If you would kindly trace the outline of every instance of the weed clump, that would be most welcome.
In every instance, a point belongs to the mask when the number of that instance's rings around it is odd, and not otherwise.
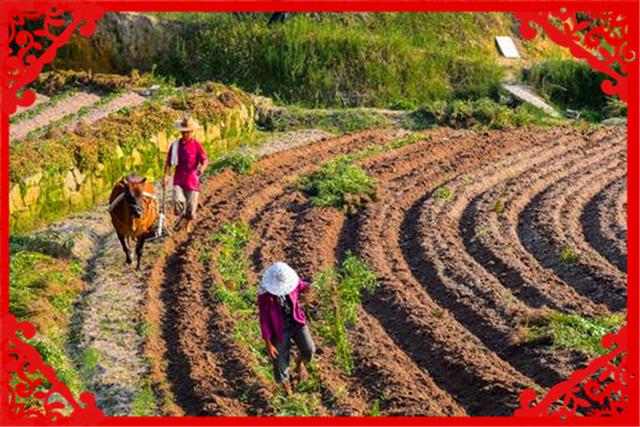
[[[569,245],[566,245],[561,252],[559,256],[560,260],[565,263],[571,265],[577,263],[580,257],[579,253]]]
[[[606,353],[608,349],[602,348],[601,341],[604,335],[615,332],[625,323],[625,315],[620,313],[594,318],[586,318],[577,314],[552,311],[535,320],[529,325],[525,326],[522,333],[524,342],[544,342],[549,343],[551,350],[560,349],[580,349],[594,355],[601,355]]]
[[[363,293],[372,293],[379,284],[376,274],[370,270],[364,262],[352,254],[348,252],[340,268],[329,268],[319,273],[314,284],[319,296],[321,318],[318,330],[322,337],[335,347],[336,364],[348,374],[354,367],[350,347],[347,337],[348,329],[357,323],[358,319],[357,312]]]
[[[560,120],[549,116],[542,110],[528,104],[520,104],[514,108],[497,102],[489,98],[484,98],[475,100],[455,100],[450,102],[440,101],[423,105],[411,113],[407,125],[415,129],[423,129],[435,126],[446,126],[454,128],[472,128],[480,130],[493,129],[508,129],[519,126],[530,125],[546,126],[560,123]]]
[[[307,176],[302,177],[299,182],[299,188],[310,197],[312,206],[325,206],[339,208],[349,214],[353,214],[366,203],[377,200],[375,180],[368,175],[358,166],[353,164],[349,158],[338,158],[325,164],[317,171]]]
[[[220,274],[226,288],[234,290],[238,290],[247,285],[248,281],[246,273],[249,267],[249,263],[244,256],[244,250],[250,239],[250,230],[248,225],[244,223],[229,223],[222,227],[222,230],[212,236],[212,240],[217,243],[221,244],[221,250],[216,262],[216,267]]]
[[[211,173],[219,173],[226,169],[230,169],[242,175],[249,175],[253,170],[253,165],[257,160],[257,156],[249,154],[246,154],[236,150],[225,155],[214,162],[210,169]]]
[[[454,192],[448,187],[440,187],[434,191],[433,196],[435,198],[443,201],[448,204],[452,202],[454,197]]]

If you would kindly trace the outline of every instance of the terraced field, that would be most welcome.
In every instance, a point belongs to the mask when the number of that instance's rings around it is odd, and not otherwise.
[[[347,216],[333,208],[313,207],[294,182],[330,159],[385,145],[402,137],[390,130],[373,130],[333,137],[264,157],[255,166],[256,173],[244,176],[227,171],[214,177],[203,190],[203,204],[195,233],[174,235],[154,264],[150,277],[151,294],[161,327],[160,340],[152,346],[152,371],[169,381],[164,390],[174,396],[177,414],[235,416],[279,413],[273,404],[279,394],[274,384],[256,373],[264,359],[238,339],[238,315],[210,295],[210,287],[222,280],[215,262],[225,248],[214,236],[228,223],[247,223],[252,234],[243,252],[247,260],[248,286],[256,286],[261,271],[274,261],[286,260],[305,278],[314,279],[321,270],[339,265],[349,251],[359,257],[376,273],[380,286],[357,308],[358,322],[347,332],[355,367],[349,376],[333,363],[333,347],[321,344],[314,372],[318,382],[316,415],[370,415],[373,406],[382,415],[510,415],[518,407],[518,394],[528,386],[543,390],[562,380],[590,359],[584,351],[559,349],[549,352],[542,344],[518,342],[512,338],[518,327],[548,309],[590,317],[622,311],[626,306],[626,128],[602,128],[585,135],[570,127],[545,130],[522,129],[482,133],[441,129],[423,133],[418,140],[391,150],[374,150],[356,162],[377,182],[379,200],[368,204],[355,215]],[[307,307],[314,319],[314,305]]]

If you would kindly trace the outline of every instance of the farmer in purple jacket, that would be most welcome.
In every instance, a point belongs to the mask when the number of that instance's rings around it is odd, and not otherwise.
[[[307,289],[309,285],[301,279],[293,269],[283,262],[276,262],[265,271],[259,289],[258,303],[261,332],[267,346],[267,350],[273,361],[274,373],[277,382],[282,384],[287,395],[292,393],[289,378],[289,368],[291,341],[295,343],[300,353],[296,360],[296,368],[301,382],[309,377],[304,364],[309,362],[315,352],[315,346],[311,337],[304,312],[299,302],[299,294]]]

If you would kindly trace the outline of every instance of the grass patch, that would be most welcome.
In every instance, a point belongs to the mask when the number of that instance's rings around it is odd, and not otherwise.
[[[356,212],[362,205],[375,199],[375,180],[369,176],[349,158],[338,158],[325,163],[319,170],[307,176],[301,177],[298,184],[300,189],[310,197],[312,206],[325,206],[339,208],[350,214]]]
[[[236,291],[248,285],[248,281],[246,273],[249,267],[249,262],[244,255],[244,250],[250,238],[250,228],[246,223],[227,223],[221,230],[213,235],[212,240],[221,245],[221,250],[219,255],[215,261],[216,267],[222,277],[223,285],[228,289]]]
[[[268,115],[263,126],[270,131],[287,131],[305,128],[319,128],[335,134],[340,134],[348,132],[354,132],[366,129],[392,127],[392,121],[382,113],[366,109],[339,109],[335,110],[313,109],[304,109],[299,107],[291,106],[286,108],[280,108],[273,111]]]
[[[152,416],[157,415],[157,407],[155,397],[153,390],[149,384],[145,384],[134,396],[132,400],[132,416]]]
[[[46,109],[55,107],[59,102],[76,94],[78,89],[72,88],[65,91],[54,95],[49,98],[48,102],[43,102],[33,107],[28,110],[22,111],[21,113],[15,114],[10,117],[10,123],[13,124],[30,119],[36,116]]]
[[[434,191],[433,196],[435,198],[443,201],[448,204],[452,202],[454,197],[454,192],[448,187],[443,187],[440,187]]]
[[[504,203],[501,199],[497,199],[494,205],[493,211],[497,214],[496,215],[500,216],[504,213],[505,207],[504,208]]]
[[[207,172],[214,174],[219,173],[226,169],[230,169],[242,175],[249,175],[253,170],[253,165],[257,160],[257,156],[240,152],[237,150],[224,155],[213,163]]]
[[[97,366],[101,358],[101,354],[99,350],[94,347],[90,346],[83,351],[82,356],[82,369],[85,374],[86,375],[90,374]]]
[[[560,260],[566,264],[572,265],[578,262],[578,261],[580,257],[579,253],[572,247],[570,245],[566,245],[561,252],[559,256]]]
[[[14,237],[10,238],[9,293],[9,310],[21,321],[29,321],[35,325],[38,334],[28,342],[35,347],[45,363],[51,366],[56,372],[59,380],[65,383],[76,398],[85,388],[82,378],[66,351],[69,338],[69,323],[74,301],[84,288],[84,284],[81,279],[83,268],[79,262],[59,259],[33,250],[38,249],[49,250],[56,253],[60,240],[52,241],[45,234],[34,237]],[[51,385],[40,374],[33,374],[44,381],[40,387],[47,387]],[[31,404],[28,399],[25,404]]]
[[[625,323],[625,314],[619,313],[590,319],[582,317],[576,314],[569,314],[557,312],[552,312],[541,317],[525,327],[524,342],[530,342],[541,341],[550,343],[551,349],[579,349],[584,350],[594,355],[604,355],[608,350],[602,347],[601,340],[604,335],[615,332]]]
[[[488,13],[350,13],[292,14],[285,24],[270,28],[265,25],[270,15],[261,13],[243,14],[241,19],[230,13],[204,14],[173,14],[158,15],[197,24],[195,28],[176,37],[169,54],[150,61],[158,64],[158,73],[173,76],[181,83],[211,80],[233,83],[250,92],[261,93],[288,103],[299,103],[308,107],[331,106],[351,107],[355,106],[400,107],[441,99],[488,96],[498,91],[503,69],[495,62],[495,47],[492,34],[511,34],[514,21],[510,14]],[[72,49],[65,46],[58,54],[57,61],[64,64]]]
[[[315,416],[318,408],[321,406],[320,398],[316,395],[305,393],[296,392],[290,397],[280,395],[275,398],[272,404],[278,416]]]
[[[321,317],[317,329],[321,336],[335,348],[335,363],[349,375],[354,367],[350,347],[347,337],[348,329],[357,323],[357,310],[361,303],[362,293],[372,293],[378,285],[377,277],[364,262],[349,252],[339,268],[330,268],[318,273],[314,286],[318,293]]]
[[[479,130],[496,129],[507,129],[526,125],[545,126],[558,125],[564,120],[551,117],[542,110],[526,103],[520,104],[514,107],[499,103],[488,97],[476,100],[456,100],[448,102],[442,101],[423,105],[413,112],[406,121],[405,126],[412,129],[424,129],[439,126],[446,126],[454,128],[471,128]]]

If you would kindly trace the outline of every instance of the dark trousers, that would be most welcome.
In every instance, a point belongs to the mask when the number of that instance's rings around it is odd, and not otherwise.
[[[275,344],[278,353],[277,357],[273,360],[274,371],[276,382],[281,383],[289,381],[289,371],[291,344],[293,340],[296,345],[304,362],[308,364],[316,350],[315,346],[310,333],[309,327],[301,324],[292,320],[288,321],[285,320],[283,327],[283,341]]]

